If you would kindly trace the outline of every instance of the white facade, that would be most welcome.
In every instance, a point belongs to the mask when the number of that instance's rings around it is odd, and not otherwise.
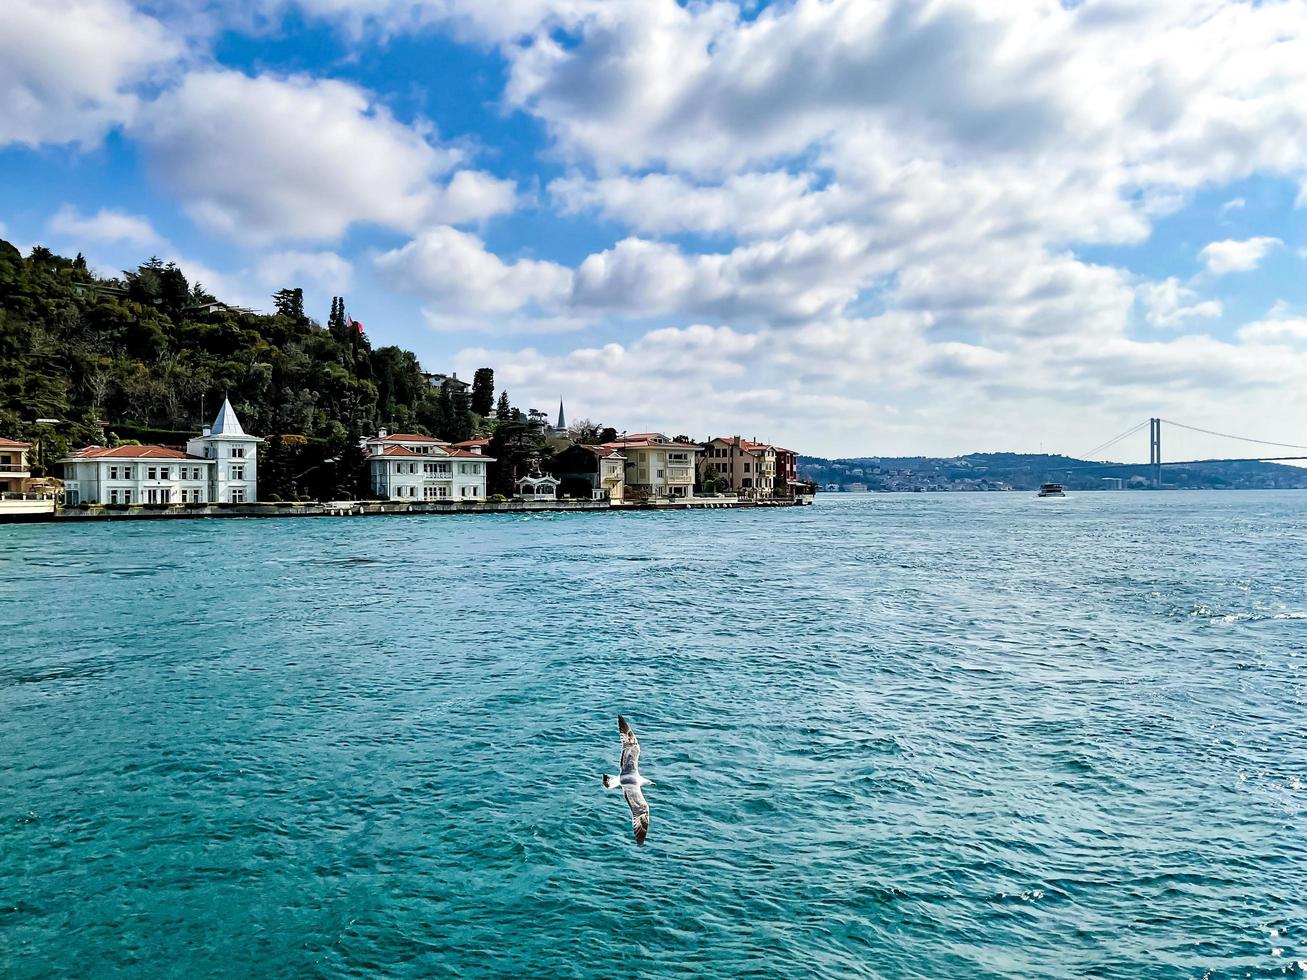
[[[210,496],[213,501],[234,503],[251,502],[257,499],[257,449],[261,439],[245,433],[228,400],[225,398],[213,425],[205,427],[201,435],[188,441],[186,454],[214,461],[210,476],[211,482]]]
[[[495,461],[479,453],[456,447],[432,437],[416,434],[389,434],[384,430],[366,442],[372,491],[378,498],[409,502],[484,501],[487,495],[488,464]]]
[[[157,446],[123,446],[114,448],[92,447],[80,451],[60,461],[64,474],[65,504],[212,503],[212,460],[193,457],[179,451]]]
[[[90,447],[76,452],[60,461],[64,474],[66,506],[82,503],[111,504],[140,504],[245,503],[257,500],[257,445],[263,440],[245,433],[226,398],[213,425],[205,428],[202,435],[188,441],[186,452],[159,446]]]

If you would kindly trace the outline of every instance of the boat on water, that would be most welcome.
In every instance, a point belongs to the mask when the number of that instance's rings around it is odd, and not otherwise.
[[[1063,485],[1056,483],[1045,483],[1040,486],[1037,496],[1041,498],[1052,497],[1065,497],[1066,495]]]

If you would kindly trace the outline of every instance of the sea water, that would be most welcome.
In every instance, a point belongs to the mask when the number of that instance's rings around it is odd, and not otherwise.
[[[1038,501],[1033,494],[822,495],[812,508],[691,513],[183,521],[0,527],[0,975],[37,976],[988,977],[1272,977],[1307,974],[1307,493],[1123,492]],[[618,766],[617,713],[638,731],[652,820],[646,845],[634,844],[626,805],[599,780]]]

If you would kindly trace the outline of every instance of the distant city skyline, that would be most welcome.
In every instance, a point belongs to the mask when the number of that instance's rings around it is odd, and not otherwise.
[[[490,365],[516,405],[583,418],[630,431],[749,436],[825,457],[1045,450],[1077,455],[1150,415],[1292,443],[1307,442],[1307,26],[1300,0],[984,3],[979,0],[812,0],[681,4],[663,0],[7,0],[0,20],[0,238],[84,255],[105,276],[157,254],[225,300],[266,310],[276,288],[303,286],[310,314],[325,322],[331,296],[341,294],[373,342],[414,349],[428,371],[464,376]],[[1208,456],[1217,446],[1189,433],[1175,455]]]

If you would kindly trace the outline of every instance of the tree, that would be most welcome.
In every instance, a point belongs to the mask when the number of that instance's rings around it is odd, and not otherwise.
[[[567,430],[567,436],[573,443],[586,444],[599,444],[601,434],[604,430],[598,425],[587,419],[582,419],[573,423]]]
[[[616,429],[612,427],[605,427],[600,430],[597,441],[600,445],[617,441],[618,437],[618,433]]]
[[[494,370],[486,366],[476,370],[471,387],[471,411],[483,417],[489,416],[494,406]]]
[[[488,448],[488,454],[496,461],[489,466],[488,481],[488,490],[508,496],[515,492],[515,482],[518,477],[528,472],[549,454],[548,444],[539,427],[532,424],[519,410],[513,409],[498,414],[496,428]]]
[[[508,393],[504,390],[500,395],[495,412],[497,419],[506,419],[511,416],[512,410],[510,405]]]
[[[350,338],[350,327],[345,312],[344,298],[337,296],[332,298],[332,307],[328,322],[328,329],[331,335],[337,342],[344,343],[348,342]]]
[[[278,315],[285,316],[299,323],[307,319],[304,308],[303,299],[303,290],[299,288],[283,288],[273,295],[274,304]]]

